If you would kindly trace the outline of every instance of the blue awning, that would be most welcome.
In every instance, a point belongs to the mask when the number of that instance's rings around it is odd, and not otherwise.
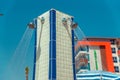
[[[120,80],[120,75],[118,75],[114,73],[102,71],[86,71],[88,72],[78,73],[76,75],[77,80]]]

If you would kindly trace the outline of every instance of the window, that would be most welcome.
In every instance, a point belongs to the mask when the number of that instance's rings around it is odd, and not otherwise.
[[[83,65],[82,64],[81,69],[88,69],[87,66],[88,65]]]
[[[114,48],[112,48],[112,53],[116,53],[116,49]]]
[[[88,63],[88,70],[90,70],[90,63]]]
[[[86,46],[80,46],[80,51],[86,51]]]
[[[115,40],[113,38],[111,41],[110,39],[111,44],[115,44]]]
[[[119,72],[119,67],[118,66],[114,66],[115,72]]]
[[[89,52],[89,46],[87,46],[87,52]]]
[[[118,50],[120,50],[120,47],[118,47]]]
[[[117,63],[117,57],[113,57],[113,62]]]

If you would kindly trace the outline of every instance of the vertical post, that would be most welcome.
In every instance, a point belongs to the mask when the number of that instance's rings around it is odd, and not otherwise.
[[[90,55],[88,53],[88,70],[90,70],[90,57],[89,59]]]
[[[52,9],[51,11],[50,9],[50,36],[49,49],[50,50],[49,53],[49,80],[56,80],[56,11]]]
[[[29,68],[27,67],[25,68],[26,80],[28,80]]]
[[[74,45],[74,31],[73,28],[71,32],[72,34],[72,57],[73,69],[73,74],[74,80],[76,80],[76,76],[75,67],[75,55],[74,48],[75,50]],[[73,22],[73,18],[71,18],[72,20]]]
[[[87,44],[87,54],[88,52],[87,57],[88,61],[87,66],[88,66],[88,70],[90,70],[90,54],[88,53],[89,51],[89,46]]]
[[[37,19],[34,20],[35,32],[35,37],[34,50],[34,58],[33,71],[33,80],[35,80],[35,75],[36,63],[36,48],[37,44],[36,46],[37,42]]]
[[[96,70],[98,70],[98,68],[97,57],[96,51],[94,49],[94,56],[95,60]]]

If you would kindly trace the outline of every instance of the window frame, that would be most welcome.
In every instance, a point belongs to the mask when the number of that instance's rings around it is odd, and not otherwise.
[[[112,53],[116,53],[116,48],[113,47],[112,49],[111,47]]]
[[[113,62],[116,63],[118,62],[117,57],[111,57],[113,58]]]
[[[114,68],[115,72],[119,72],[119,67],[118,66],[114,66]]]

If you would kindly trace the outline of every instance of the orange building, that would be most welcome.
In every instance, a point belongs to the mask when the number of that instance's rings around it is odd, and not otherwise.
[[[116,38],[86,38],[82,40],[77,42],[76,46],[75,47],[76,55],[75,60],[76,58],[76,73],[79,72],[86,71],[90,70],[91,71],[99,70],[104,71],[114,72],[119,74],[120,72],[120,66],[119,68],[120,62],[120,39]]]

